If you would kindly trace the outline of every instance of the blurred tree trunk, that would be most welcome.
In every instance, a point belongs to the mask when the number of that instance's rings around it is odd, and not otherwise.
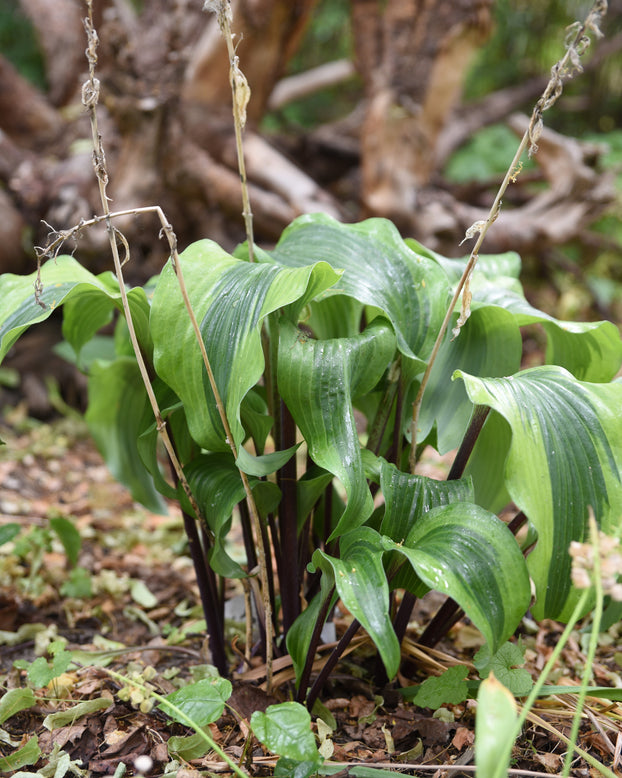
[[[455,253],[466,228],[486,215],[488,191],[479,198],[444,185],[439,172],[447,153],[481,122],[502,120],[525,90],[520,88],[486,108],[471,109],[467,123],[457,110],[470,59],[490,33],[492,0],[350,0],[356,67],[363,81],[364,101],[337,129],[327,125],[305,135],[295,154],[304,161],[297,166],[257,131],[272,95],[313,14],[317,0],[232,0],[236,53],[252,90],[244,146],[257,241],[274,241],[288,223],[301,213],[324,211],[336,217],[387,216],[402,230],[440,253]],[[232,117],[228,57],[214,15],[201,12],[202,0],[152,0],[139,4],[126,0],[93,0],[99,39],[97,77],[101,80],[99,120],[108,166],[113,211],[159,204],[175,229],[181,246],[208,235],[228,250],[245,237]],[[83,0],[10,0],[19,3],[36,30],[46,67],[47,93],[34,88],[0,55],[0,271],[27,272],[35,267],[33,255],[23,244],[45,245],[49,229],[66,230],[102,211],[92,167],[91,131],[79,95],[86,73]],[[545,203],[563,213],[576,213],[578,190],[582,210],[565,240],[577,237],[613,200],[612,188],[597,170],[593,150],[571,146],[559,135],[536,158],[552,194]],[[131,246],[131,260],[126,269],[130,281],[140,281],[160,270],[166,254],[154,215],[125,217],[116,222]],[[511,218],[499,218],[487,239],[487,250],[530,251],[542,233],[560,243],[546,214],[538,219],[518,201]],[[83,231],[79,239],[79,258],[95,271],[110,267],[106,230],[102,227]],[[573,186],[558,186],[557,179],[574,171]],[[547,152],[565,160],[564,166],[545,164]],[[530,96],[538,85],[528,84]],[[580,154],[581,165],[570,162]]]
[[[248,107],[248,117],[250,121],[259,121],[265,113],[268,100],[276,82],[284,75],[287,64],[298,47],[311,13],[318,0],[233,0],[232,7],[236,40],[241,43],[238,52],[241,67],[251,85],[252,99]],[[184,98],[209,106],[222,106],[231,103],[228,60],[225,46],[218,33],[216,26],[213,21],[207,25],[194,50],[185,75]]]
[[[435,153],[439,137],[459,101],[468,66],[474,53],[484,43],[491,29],[491,0],[387,0],[352,0],[352,15],[357,66],[365,85],[366,111],[361,133],[362,177],[362,200],[366,213],[393,218],[402,228],[412,230],[418,192],[427,185],[436,169]]]
[[[200,0],[148,0],[139,12],[130,0],[94,0],[94,17],[99,38],[97,76],[101,82],[99,118],[108,167],[113,211],[160,204],[177,231],[181,246],[208,234],[229,248],[244,238],[240,189],[234,140],[228,55],[214,14],[203,13]],[[3,233],[17,244],[2,249],[0,270],[27,272],[34,265],[15,238],[26,224],[32,228],[35,245],[46,244],[45,222],[62,231],[101,211],[88,142],[91,133],[80,100],[80,88],[87,76],[86,43],[82,22],[86,10],[81,0],[18,0],[36,30],[45,64],[48,87],[46,95],[31,85],[0,54],[0,179],[7,196],[0,197],[0,221]],[[263,117],[271,93],[297,47],[317,0],[232,0],[233,24],[238,61],[250,84],[252,95],[248,108],[247,163],[258,237],[273,237],[300,212],[325,208],[338,216],[338,208],[311,179],[288,162],[256,134],[256,123]],[[158,240],[159,227],[151,217],[128,217],[116,224],[124,231],[133,251],[129,273],[144,277],[161,269],[164,251]],[[80,235],[80,258],[97,271],[108,258],[105,230],[95,228]],[[232,235],[224,223],[231,214],[237,224]]]

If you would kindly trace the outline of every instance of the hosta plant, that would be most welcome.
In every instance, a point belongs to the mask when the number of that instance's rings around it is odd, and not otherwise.
[[[145,287],[126,290],[133,323],[150,382],[193,499],[189,499],[158,445],[158,428],[129,338],[118,282],[111,272],[93,275],[70,256],[60,256],[41,266],[40,278],[5,275],[0,278],[0,354],[3,358],[22,332],[62,305],[65,348],[89,377],[89,404],[85,418],[112,472],[150,510],[165,510],[164,496],[181,502],[209,631],[214,662],[224,676],[230,669],[224,630],[222,579],[247,579],[262,568],[267,591],[254,586],[261,641],[274,634],[274,651],[292,655],[300,700],[314,701],[323,679],[360,626],[370,635],[390,680],[398,672],[401,640],[415,600],[433,588],[448,596],[448,602],[420,638],[429,645],[440,638],[461,608],[482,633],[493,652],[513,633],[529,607],[535,618],[568,619],[579,597],[570,579],[569,544],[586,538],[590,511],[603,531],[615,535],[622,515],[622,383],[614,379],[622,361],[622,340],[613,323],[564,323],[532,307],[521,292],[519,257],[513,253],[481,257],[470,283],[470,316],[458,310],[437,355],[413,423],[413,405],[464,262],[439,256],[412,240],[403,240],[392,223],[378,218],[347,226],[324,215],[309,215],[292,222],[271,252],[242,245],[232,256],[208,239],[190,246]],[[314,684],[311,671],[322,628],[339,600],[353,622]],[[538,324],[546,336],[545,364],[521,371],[522,326]],[[442,454],[457,450],[447,481],[434,480],[416,472],[420,455],[430,445]],[[205,356],[186,308],[176,271],[182,271]],[[231,548],[232,533],[244,539],[245,563]],[[522,549],[513,533],[521,524],[526,527]],[[513,517],[509,526],[496,514]]]

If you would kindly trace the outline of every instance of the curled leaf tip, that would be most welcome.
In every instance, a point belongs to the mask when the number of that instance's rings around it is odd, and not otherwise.
[[[471,310],[472,294],[470,286],[474,265],[466,278],[462,294],[462,303],[461,312],[455,326],[452,330],[452,340],[454,340],[459,334],[462,327],[471,315]]]

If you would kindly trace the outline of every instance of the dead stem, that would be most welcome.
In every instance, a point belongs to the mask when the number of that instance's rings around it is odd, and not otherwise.
[[[108,179],[101,137],[98,130],[96,109],[99,92],[99,82],[95,77],[97,37],[92,21],[92,0],[87,0],[88,17],[85,22],[88,39],[87,57],[89,62],[89,78],[83,89],[83,101],[90,113],[94,151],[94,166],[99,186],[104,218],[109,234],[115,269],[119,283],[122,302],[128,325],[128,329],[139,367],[156,420],[156,424],[177,475],[198,519],[202,515],[186,479],[163,421],[140,349],[134,328],[122,274],[122,269],[106,190]],[[218,410],[232,454],[237,460],[237,450],[228,421],[224,404],[220,395],[195,315],[190,302],[179,260],[175,234],[160,208],[156,208],[169,243],[172,263],[180,288],[181,293],[197,339]],[[267,684],[270,689],[272,682],[272,611],[267,580],[266,555],[260,524],[260,519],[246,474],[240,470],[240,476],[244,487],[249,510],[256,531],[265,612]]]
[[[231,30],[232,12],[229,0],[205,0],[204,10],[216,13],[220,29],[227,46],[230,65],[230,79],[233,101],[233,111],[237,153],[243,204],[243,211],[250,263],[254,261],[253,218],[250,203],[243,147],[242,133],[246,120],[246,108],[251,95],[247,80],[239,67]],[[240,470],[240,474],[244,486],[248,508],[256,538],[264,615],[266,651],[266,661],[267,691],[270,692],[272,687],[273,643],[274,634],[268,577],[267,554],[261,529],[261,521],[246,474]],[[221,417],[227,438],[233,454],[237,460],[237,453],[223,407]],[[201,339],[202,354],[212,383],[211,370],[208,366],[205,348]],[[217,392],[215,381],[212,388]],[[217,404],[220,402],[217,395]]]
[[[261,521],[247,475],[240,468],[239,472],[245,490],[246,500],[256,538],[259,566],[259,574],[261,582],[266,638],[266,657],[267,691],[271,691],[272,682],[273,638],[272,605],[270,599],[267,565],[267,554],[261,529]],[[213,393],[228,444],[235,461],[238,455],[237,449],[228,420],[225,407],[219,392],[202,336],[188,296],[186,285],[178,262],[174,262],[174,268],[177,276],[181,291],[201,352],[204,364]]]
[[[158,206],[141,207],[114,212],[110,211],[107,193],[108,175],[102,140],[98,126],[97,109],[100,85],[96,75],[98,37],[92,21],[92,0],[86,0],[88,15],[84,21],[88,42],[86,53],[89,65],[89,77],[82,88],[82,100],[89,113],[92,135],[94,168],[99,188],[103,214],[81,222],[70,229],[62,231],[51,229],[51,239],[46,247],[37,250],[38,263],[34,297],[41,306],[40,261],[45,256],[56,257],[63,243],[84,229],[97,223],[106,222],[115,270],[119,283],[121,300],[128,327],[128,332],[147,394],[156,420],[156,427],[162,439],[175,471],[197,518],[203,518],[180,464],[169,436],[154,393],[136,335],[123,278],[122,266],[129,260],[129,244],[112,223],[114,217],[151,212],[156,213],[161,224],[161,234],[166,236],[169,246],[171,263],[178,281],[182,297],[201,351],[203,361],[228,443],[236,460],[237,452],[224,407],[199,328],[188,294],[179,259],[176,236],[162,209]],[[256,535],[260,561],[260,570],[266,618],[266,662],[268,688],[272,682],[272,645],[273,641],[272,612],[267,582],[266,555],[260,523],[260,519],[246,474],[239,471]],[[245,202],[245,214],[251,259],[253,250],[252,217],[248,203],[248,190],[243,186]],[[234,101],[234,111],[241,149],[242,110],[246,108],[239,99]],[[116,237],[121,240],[125,250],[125,257],[121,262]],[[243,156],[240,157],[243,184],[245,179]]]
[[[595,0],[584,22],[576,22],[569,27],[565,45],[566,51],[563,57],[552,67],[550,81],[533,109],[529,125],[510,164],[486,219],[474,223],[466,232],[465,240],[478,236],[462,276],[455,290],[435,342],[413,406],[411,426],[411,449],[409,459],[409,469],[414,474],[416,466],[417,428],[423,396],[433,367],[454,311],[461,294],[463,298],[460,316],[452,334],[456,338],[470,314],[471,295],[469,288],[470,279],[477,263],[481,246],[490,227],[499,215],[503,197],[510,182],[516,182],[521,169],[521,158],[529,143],[528,157],[532,156],[538,151],[537,143],[543,128],[542,114],[554,104],[562,93],[564,81],[583,69],[579,60],[590,44],[589,32],[601,38],[600,23],[607,10],[607,0]]]
[[[93,154],[93,163],[99,189],[103,213],[101,220],[105,221],[108,233],[115,271],[118,280],[122,304],[128,328],[128,332],[147,394],[156,420],[156,426],[182,486],[198,519],[201,513],[188,484],[168,433],[157,402],[136,334],[123,277],[122,265],[116,239],[118,231],[114,228],[107,194],[108,174],[102,140],[98,127],[97,107],[99,98],[99,81],[96,76],[98,37],[93,24],[92,0],[86,0],[88,16],[84,21],[88,44],[86,52],[89,68],[89,77],[82,87],[82,102],[88,110],[92,132]],[[127,242],[122,240],[126,251],[126,262],[129,249]],[[75,230],[85,227],[85,223],[81,223]]]
[[[249,195],[242,136],[246,121],[246,109],[251,95],[251,91],[244,73],[239,69],[239,61],[233,41],[233,35],[231,29],[232,14],[230,0],[207,0],[204,4],[204,10],[216,13],[221,33],[226,43],[230,66],[230,71],[229,75],[233,101],[233,110],[238,166],[240,178],[243,207],[242,213],[244,220],[248,245],[249,261],[254,262],[254,248],[253,217]]]

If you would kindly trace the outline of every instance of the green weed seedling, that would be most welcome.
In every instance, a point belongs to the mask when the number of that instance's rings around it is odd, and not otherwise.
[[[195,735],[191,737],[174,737],[169,740],[169,751],[172,756],[181,755],[186,759],[198,758],[209,752],[213,752],[226,763],[235,775],[243,778],[246,774],[222,749],[212,738],[209,731],[209,724],[216,722],[222,715],[232,690],[231,682],[217,675],[199,680],[165,696],[159,695],[135,677],[130,678],[106,669],[113,678],[125,685],[130,685],[143,692],[145,699],[152,699],[164,713],[172,719],[194,730]],[[255,712],[251,718],[250,725],[255,736],[271,753],[281,756],[286,763],[294,767],[294,774],[301,778],[316,773],[323,760],[319,753],[311,727],[311,720],[308,711],[300,704],[293,701],[269,706],[265,713]]]
[[[65,581],[61,584],[60,591],[66,597],[91,597],[91,575],[83,568],[78,565],[78,557],[81,546],[81,538],[79,532],[70,520],[61,516],[50,516],[47,526],[33,526],[24,532],[21,525],[14,522],[9,523],[0,528],[0,545],[13,541],[12,555],[28,567],[28,575],[21,580],[20,584],[26,593],[32,596],[39,594],[45,585],[45,581],[41,574],[45,554],[52,550],[54,540],[60,541],[70,566],[70,571]]]
[[[36,706],[39,701],[33,690],[49,689],[54,694],[54,682],[69,670],[94,663],[119,684],[118,698],[147,714],[156,706],[169,718],[194,730],[194,737],[173,736],[168,740],[171,757],[179,756],[185,759],[196,759],[210,752],[216,754],[240,778],[247,775],[222,749],[211,736],[209,726],[222,716],[232,691],[232,682],[219,676],[214,668],[202,668],[202,677],[165,696],[157,693],[154,680],[157,672],[151,667],[137,664],[120,673],[106,667],[108,655],[117,655],[119,651],[88,652],[66,650],[66,640],[55,640],[47,645],[48,660],[43,655],[31,662],[16,660],[14,666],[25,671],[28,687],[9,690],[0,698],[0,738],[15,749],[11,755],[0,758],[0,772],[10,772],[36,764],[42,756],[37,736],[33,735],[25,744],[12,738],[1,726],[7,720],[20,712]],[[271,753],[282,757],[283,765],[292,765],[297,776],[315,774],[324,760],[320,755],[312,732],[310,714],[300,703],[287,702],[270,706],[265,713],[255,712],[251,718],[250,725],[256,737]],[[46,716],[42,725],[50,731],[74,723],[83,717],[93,715],[113,705],[109,697],[95,697],[86,701],[67,706]],[[83,775],[87,774],[63,750],[46,757],[45,773],[24,772],[15,774],[25,778],[44,778],[48,774],[64,778],[65,774]]]

